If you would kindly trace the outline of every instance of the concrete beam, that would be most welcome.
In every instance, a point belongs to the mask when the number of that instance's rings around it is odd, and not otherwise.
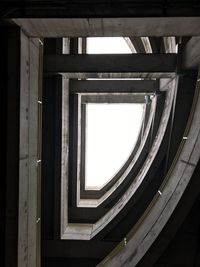
[[[112,93],[116,92],[120,92],[141,93],[153,93],[157,90],[159,89],[159,85],[158,81],[154,80],[89,80],[91,81],[70,80],[69,82],[69,86],[70,92],[78,93],[82,92],[86,93],[99,92],[104,92],[104,93],[108,92]]]
[[[160,47],[162,39],[162,37],[149,37],[149,40],[152,50],[153,53],[160,53]]]
[[[199,36],[197,37],[192,37],[188,42],[185,47],[183,51],[183,57],[182,68],[185,69],[198,69],[198,67],[200,63],[200,38]]]
[[[63,74],[66,79],[79,79],[84,80],[92,78],[93,79],[141,79],[139,78],[146,79],[156,79],[167,78],[171,78],[171,79],[175,77],[175,72],[152,72],[154,73],[146,72],[134,72],[136,73],[130,72],[126,73],[118,72],[114,72],[104,73],[100,72],[96,73],[92,72],[81,72],[77,73],[73,72],[68,72],[70,73],[65,73]]]
[[[47,55],[44,59],[44,71],[47,73],[56,73],[79,72],[152,72],[174,72],[176,68],[176,54],[153,54],[121,54],[113,55],[108,55]]]
[[[39,93],[39,85],[40,57],[40,44],[38,39],[33,39],[29,38],[21,31],[20,44],[21,42],[21,51],[20,84],[20,130],[19,153],[20,158],[19,161],[19,212],[18,235],[18,266],[22,267],[27,266],[34,267],[32,266],[37,266],[40,260],[39,251],[39,246],[40,240],[39,236],[40,222],[39,205],[38,201],[39,197],[39,182],[40,178],[39,173],[41,163],[38,160],[39,148],[38,141],[38,126],[39,105],[38,101]]]
[[[129,37],[134,36],[151,36],[155,37],[168,36],[200,36],[200,17],[150,17],[110,18],[103,18],[81,18],[39,19],[12,19],[12,21],[19,25],[24,31],[28,35],[32,37],[45,37],[49,38],[51,37],[55,38],[64,37],[85,37],[106,36],[110,37],[119,36]]]
[[[124,39],[128,39],[127,42],[127,43],[131,49],[133,53],[137,52],[138,53],[152,53],[152,49],[149,37],[129,37],[131,38],[126,38]]]
[[[145,50],[145,48],[141,38],[139,37],[131,37],[129,38],[137,53],[143,53],[147,52]]]
[[[199,16],[199,4],[195,3],[192,1],[175,1],[165,2],[157,0],[151,1],[146,1],[142,0],[138,1],[125,0],[125,1],[120,0],[112,1],[105,1],[101,0],[95,1],[90,0],[88,1],[84,0],[68,1],[59,1],[59,6],[56,1],[23,0],[23,4],[21,1],[6,0],[8,1],[3,0],[2,3],[2,17],[38,17],[42,18],[53,17],[58,16],[59,18],[66,17],[108,17],[131,17],[138,16],[142,17],[149,16],[153,17],[164,16],[180,16],[184,14],[186,16]]]

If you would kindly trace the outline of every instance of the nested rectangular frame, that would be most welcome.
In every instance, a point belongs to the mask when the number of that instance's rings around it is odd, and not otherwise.
[[[94,198],[98,198],[99,193],[102,195],[103,192],[107,191],[109,187],[113,184],[112,180],[116,181],[117,177],[119,178],[122,169],[110,180],[103,187],[91,189],[86,187],[85,182],[85,158],[86,124],[86,107],[87,103],[126,103],[143,104],[144,106],[143,118],[142,122],[144,121],[146,111],[145,100],[145,94],[125,93],[109,93],[105,94],[99,93],[94,94],[88,93],[89,94],[83,93],[85,94],[79,94],[82,96],[78,99],[81,101],[77,104],[79,105],[81,119],[77,121],[79,121],[78,128],[80,128],[78,137],[80,140],[80,145],[78,145],[79,150],[77,156],[79,157],[78,166],[80,165],[80,170],[77,171],[77,192],[80,191],[82,199],[83,195],[87,198],[93,197]],[[141,134],[142,130],[142,123],[140,131],[138,139]]]
[[[79,106],[79,113],[80,120],[74,118],[76,124],[79,120],[79,133],[74,135],[79,137],[79,144],[72,148],[79,151],[75,159],[71,160],[71,164],[79,166],[76,174],[75,171],[75,167],[70,168],[72,171],[69,178],[75,180],[75,175],[77,182],[77,204],[79,197],[88,199],[93,198],[98,198],[102,196],[117,180],[121,175],[128,165],[140,144],[142,138],[139,138],[134,150],[129,158],[123,167],[108,184],[99,190],[91,190],[85,188],[85,181],[84,177],[85,169],[85,155],[84,151],[85,143],[85,103],[107,103],[145,103],[145,95],[150,95],[154,94],[158,91],[159,85],[158,80],[99,80],[79,81],[69,80],[69,87],[70,95],[79,95],[79,101],[72,101]],[[151,107],[151,105],[145,105],[145,111],[143,116],[145,117],[144,124],[140,132],[140,137],[143,131],[147,124]],[[75,107],[72,112],[78,113]],[[70,129],[74,129],[74,125],[70,125]],[[72,190],[75,190],[74,186],[72,186]],[[77,157],[78,159],[79,162],[77,164]]]

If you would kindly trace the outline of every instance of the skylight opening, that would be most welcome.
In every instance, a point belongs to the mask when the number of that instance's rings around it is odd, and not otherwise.
[[[87,54],[131,54],[132,52],[128,45],[126,41],[123,37],[88,37],[87,40]]]
[[[85,163],[85,189],[92,190],[99,190],[111,180],[123,166],[130,156],[138,139],[143,119],[144,104],[124,103],[115,103],[109,104],[103,103],[88,103],[86,106],[86,118]]]

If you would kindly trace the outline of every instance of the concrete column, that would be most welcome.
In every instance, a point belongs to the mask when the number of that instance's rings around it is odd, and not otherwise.
[[[40,51],[41,41],[37,38],[29,38],[21,31],[21,38],[20,79],[20,125],[19,168],[19,215],[18,238],[18,267],[28,266],[31,267],[39,266],[38,255],[39,238],[38,231],[40,228],[40,218],[38,210],[40,205],[38,202],[39,198],[40,180],[40,168],[41,160],[38,156],[39,152],[39,137],[38,133],[39,131],[38,127],[39,115],[38,113],[41,102],[38,98],[40,86],[39,87],[40,67]]]

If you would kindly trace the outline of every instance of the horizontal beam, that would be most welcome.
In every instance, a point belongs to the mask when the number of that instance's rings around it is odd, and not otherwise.
[[[136,36],[151,36],[155,37],[168,36],[200,36],[200,17],[148,17],[110,18],[89,18],[82,18],[38,19],[13,19],[12,21],[20,26],[29,36],[34,37],[58,38],[61,37],[89,37],[102,36],[115,37],[123,36],[127,37]],[[67,12],[70,10],[65,8]],[[80,6],[76,9],[79,10]]]
[[[86,72],[76,73],[73,72],[69,73],[64,73],[63,76],[67,79],[79,79],[83,80],[90,79],[128,79],[142,78],[143,79],[153,79],[170,78],[174,78],[176,74],[174,73],[176,72],[166,72],[160,73],[162,72],[156,73],[157,72],[151,73],[140,72],[130,73],[119,73],[121,72],[115,73],[111,72],[107,73],[94,73],[89,72],[85,73]]]
[[[82,92],[86,93],[101,92],[105,93],[110,92],[108,93],[117,92],[138,93],[152,93],[159,89],[159,85],[158,81],[154,80],[98,80],[82,81],[70,80],[69,83],[69,89],[71,92],[78,93],[82,93]]]
[[[61,0],[57,3],[58,1],[25,0],[22,1],[4,0],[1,2],[2,10],[1,15],[5,18],[12,17],[31,17],[29,18],[38,17],[42,18],[53,17],[57,17],[59,18],[68,17],[134,17],[138,16],[139,17],[152,16],[150,17],[173,16],[199,16],[199,4],[193,1],[170,1],[170,3],[157,0],[151,1],[136,1],[126,0],[124,1],[120,0],[112,1],[98,0],[94,1],[90,0],[73,1]]]
[[[115,54],[103,55],[68,55],[65,54],[61,55],[48,55],[44,57],[44,71],[47,73],[56,73],[79,72],[151,72],[174,72],[176,69],[176,61],[177,57],[176,54],[121,54],[113,55]]]
[[[117,95],[113,93],[104,93],[99,95],[98,93],[96,94],[86,94],[81,95],[81,104],[94,103],[131,103],[133,104],[138,103],[142,103],[142,104],[146,103],[145,96],[145,94],[139,94],[121,93],[120,94],[118,93]]]

